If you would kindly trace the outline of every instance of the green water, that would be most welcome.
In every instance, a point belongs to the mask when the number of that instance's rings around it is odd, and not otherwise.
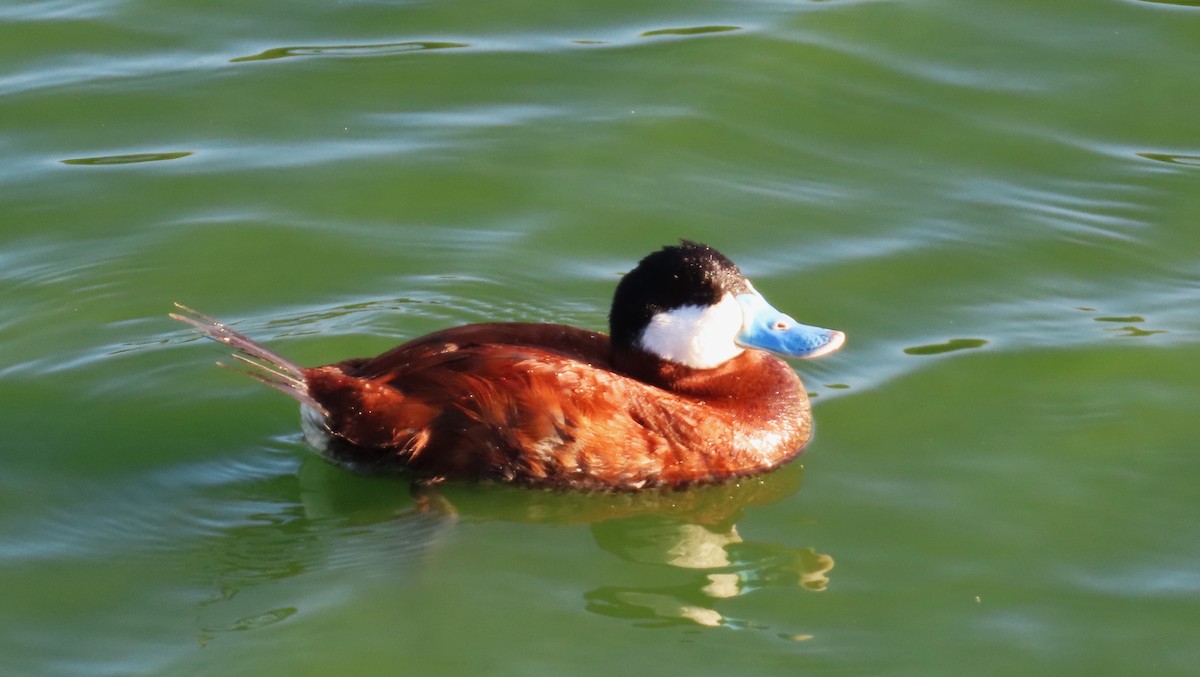
[[[1044,2],[678,0],[656,3],[9,0],[0,11],[0,674],[25,675],[597,674],[631,670],[683,674],[1193,674],[1200,661],[1200,463],[1195,444],[1200,387],[1200,12],[1196,3],[1111,0]],[[219,316],[299,362],[314,364],[374,353],[434,328],[487,319],[553,321],[603,328],[613,284],[645,252],[683,237],[707,241],[736,259],[773,303],[805,322],[846,330],[850,342],[838,356],[796,366],[815,395],[818,435],[800,462],[759,480],[662,496],[569,496],[491,487],[447,487],[457,520],[417,513],[404,485],[330,468],[301,444],[295,407],[276,393],[211,365],[222,353],[165,318],[175,300]]]

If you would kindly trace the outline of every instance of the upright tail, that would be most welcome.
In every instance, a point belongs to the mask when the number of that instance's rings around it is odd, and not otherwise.
[[[214,319],[176,302],[179,313],[169,313],[170,317],[193,327],[209,338],[229,346],[237,351],[232,356],[246,367],[240,371],[284,393],[317,412],[323,417],[328,415],[326,408],[312,397],[303,368]],[[218,361],[219,366],[227,367],[231,366]]]

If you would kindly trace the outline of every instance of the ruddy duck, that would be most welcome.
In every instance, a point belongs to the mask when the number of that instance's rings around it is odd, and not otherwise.
[[[306,438],[329,459],[361,471],[407,471],[420,484],[450,479],[494,480],[542,487],[627,490],[714,482],[769,471],[797,456],[810,438],[812,422],[809,400],[797,373],[779,357],[812,358],[836,351],[844,342],[844,333],[800,324],[774,308],[760,295],[732,261],[707,245],[686,241],[648,255],[617,284],[610,313],[610,335],[557,324],[489,323],[450,328],[408,342],[378,356],[311,368],[300,367],[221,323],[180,305],[182,313],[170,316],[239,351],[233,356],[250,367],[249,374],[300,401]]]

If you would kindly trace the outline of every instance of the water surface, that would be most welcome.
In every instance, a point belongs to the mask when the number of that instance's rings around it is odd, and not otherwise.
[[[651,3],[171,2],[19,0],[0,9],[0,492],[0,668],[8,675],[397,674],[604,674],[629,661],[687,674],[1189,674],[1200,659],[1193,633],[1200,610],[1195,409],[1200,402],[1200,97],[1194,60],[1200,13],[1195,2],[708,1]],[[773,303],[803,321],[848,332],[841,354],[796,366],[815,396],[818,435],[798,464],[742,484],[649,496],[574,496],[489,487],[447,487],[456,520],[420,512],[401,482],[352,476],[317,459],[301,444],[294,407],[276,393],[211,365],[222,353],[165,318],[175,300],[214,314],[303,364],[371,354],[432,329],[485,319],[555,321],[602,329],[613,284],[642,254],[683,237],[705,241],[734,257]]]

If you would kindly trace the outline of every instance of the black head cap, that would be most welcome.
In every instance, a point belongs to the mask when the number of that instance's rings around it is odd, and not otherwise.
[[[661,312],[685,306],[706,306],[716,304],[728,293],[739,294],[750,290],[749,284],[737,266],[720,252],[704,244],[683,240],[679,246],[668,246],[643,258],[636,267],[624,276],[616,288],[609,318],[611,339],[615,349],[633,347],[652,317]]]

